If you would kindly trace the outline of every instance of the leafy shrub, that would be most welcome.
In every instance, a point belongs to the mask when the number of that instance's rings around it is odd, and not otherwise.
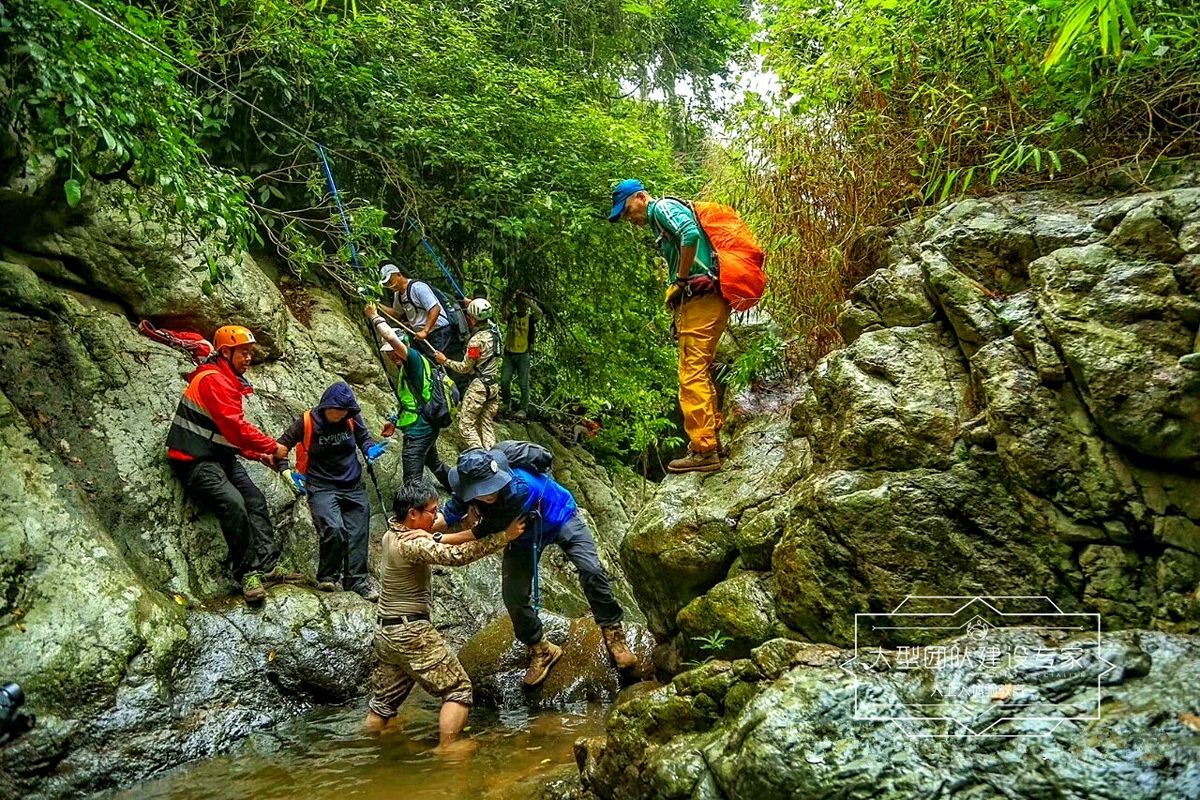
[[[856,248],[866,230],[899,222],[923,206],[963,195],[1026,188],[1106,170],[1116,161],[1132,158],[1146,162],[1195,150],[1200,137],[1200,9],[1189,0],[993,0],[869,0],[847,4],[838,0],[785,0],[768,4],[766,62],[780,78],[781,96],[773,101],[750,100],[743,109],[737,136],[725,154],[717,191],[742,195],[752,205],[769,254],[770,308],[803,339],[793,355],[810,362],[837,345],[836,312],[847,291],[873,264],[857,257]]]

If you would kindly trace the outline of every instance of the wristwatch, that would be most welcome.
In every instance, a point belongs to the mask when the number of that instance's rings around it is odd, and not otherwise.
[[[443,536],[443,532],[435,532],[432,534],[432,538],[435,543],[442,543]]]

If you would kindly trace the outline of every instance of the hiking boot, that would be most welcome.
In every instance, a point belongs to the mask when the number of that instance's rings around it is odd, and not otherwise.
[[[316,590],[322,592],[334,592],[340,590],[340,584],[334,581],[324,580],[317,582],[315,586]]]
[[[628,647],[625,638],[625,633],[620,623],[601,628],[605,644],[616,665],[619,670],[631,669],[637,665],[637,658]]]
[[[530,646],[530,663],[522,682],[526,688],[534,688],[543,682],[547,676],[550,669],[562,655],[562,649],[544,639],[534,645]]]
[[[377,602],[379,598],[379,591],[377,586],[373,580],[369,578],[350,588],[349,591],[353,591],[364,599],[370,602]]]
[[[666,468],[669,473],[699,472],[713,472],[719,470],[721,466],[720,458],[716,450],[703,453],[697,453],[690,450],[684,457],[675,459],[669,462]]]
[[[264,587],[261,573],[253,572],[245,575],[242,580],[242,589],[244,598],[248,602],[260,602],[265,598],[266,592]]]
[[[273,568],[268,572],[262,576],[263,582],[269,585],[287,581],[296,581],[302,579],[303,575],[295,570],[287,559],[281,557]]]

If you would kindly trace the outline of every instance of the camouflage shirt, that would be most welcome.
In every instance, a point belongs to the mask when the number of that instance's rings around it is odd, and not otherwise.
[[[498,328],[490,324],[475,332],[468,341],[466,356],[460,361],[449,360],[443,365],[447,369],[460,374],[471,374],[485,380],[495,381],[499,375],[501,364],[501,336]]]
[[[457,545],[439,544],[428,538],[404,541],[400,537],[409,530],[393,522],[382,539],[382,568],[380,597],[378,603],[379,615],[383,617],[431,613],[431,565],[463,566],[503,549],[506,543],[503,536],[496,535]]]

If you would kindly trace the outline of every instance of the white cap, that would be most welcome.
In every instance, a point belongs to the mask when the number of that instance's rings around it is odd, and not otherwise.
[[[388,262],[380,266],[380,277],[381,283],[386,283],[392,276],[401,274],[400,269],[395,264]]]

